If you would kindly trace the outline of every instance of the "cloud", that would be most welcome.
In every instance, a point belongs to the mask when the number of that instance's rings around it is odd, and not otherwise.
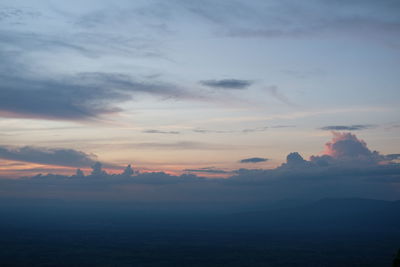
[[[396,160],[400,159],[400,154],[389,154],[384,156],[389,160]]]
[[[333,132],[333,140],[325,144],[325,149],[322,157],[316,156],[312,157],[312,161],[323,160],[325,155],[325,159],[327,159],[326,156],[337,161],[345,162],[345,164],[351,164],[355,162],[358,164],[364,163],[369,164],[376,164],[383,160],[383,156],[376,151],[369,150],[365,141],[358,139],[354,134],[348,133]]]
[[[164,131],[152,129],[148,129],[150,130],[144,130],[143,133],[147,133],[162,134],[180,134],[180,132],[178,131]]]
[[[0,74],[2,81],[0,85],[0,116],[5,117],[14,117],[51,119],[74,120],[84,120],[95,119],[102,115],[121,111],[118,104],[131,100],[133,94],[148,94],[165,98],[196,98],[196,96],[173,85],[161,83],[145,81],[136,81],[131,77],[123,74],[113,73],[81,73],[77,75],[61,78],[37,78],[21,76],[13,76]]]
[[[148,142],[132,144],[128,144],[124,145],[124,147],[128,147],[127,146],[136,148],[147,149],[159,149],[184,150],[227,150],[235,148],[235,146],[231,145],[218,144],[214,143],[199,142],[187,141],[182,141],[178,142],[167,143],[155,142]]]
[[[79,167],[86,167],[91,165],[95,163],[96,156],[92,154],[88,154],[83,152],[71,149],[51,149],[32,147],[28,146],[17,148],[11,148],[3,146],[0,146],[0,158],[8,160],[43,164],[50,165],[66,166]]]
[[[248,158],[240,160],[240,163],[257,163],[269,161],[268,160],[267,158],[254,157],[252,158]]]
[[[127,94],[87,85],[82,85],[75,83],[74,79],[62,81],[30,79],[19,77],[7,77],[1,76],[3,82],[0,86],[0,115],[3,117],[14,117],[73,120],[87,119],[96,117],[101,114],[109,113],[119,111],[119,109],[110,105],[113,101],[125,101],[131,97]]]
[[[287,156],[286,161],[287,166],[301,166],[306,163],[306,162],[301,155],[297,152],[292,152]]]
[[[21,9],[23,8],[8,7],[2,6],[0,9],[0,21],[2,21],[6,23],[15,23],[22,24],[27,19],[32,19],[37,18],[41,16],[41,13],[36,11]]]
[[[263,127],[249,128],[238,130],[220,130],[202,129],[194,129],[191,131],[198,133],[206,134],[207,133],[228,134],[237,133],[248,133],[259,132],[263,132],[269,129],[270,128],[279,128],[281,127],[277,127],[271,126],[273,127],[264,126]]]
[[[218,28],[218,34],[236,38],[266,38],[270,39],[281,38],[318,38],[335,35],[374,40],[396,47],[400,44],[398,34],[400,30],[398,14],[400,10],[400,5],[393,0],[375,1],[362,1],[362,5],[359,0],[343,1],[310,1],[299,3],[294,0],[289,1],[263,1],[243,2],[221,1],[213,5],[208,1],[187,2],[181,1],[182,5],[195,15],[213,24]]]
[[[277,86],[270,86],[265,88],[265,91],[269,93],[272,97],[281,102],[291,106],[294,106],[294,103],[293,103],[289,100],[287,96],[282,93]]]
[[[183,171],[190,172],[204,173],[215,174],[223,174],[230,173],[224,170],[218,169],[217,169],[213,167],[203,167],[205,168],[195,169],[186,169]]]
[[[247,128],[240,131],[243,133],[248,133],[259,132],[263,132],[269,129],[268,125],[263,127],[251,128]],[[272,127],[270,128],[274,128],[276,127]]]
[[[201,134],[210,133],[234,133],[237,131],[229,130],[217,130],[201,129],[193,129],[193,132],[198,133],[203,133]]]
[[[349,131],[362,130],[369,129],[375,127],[374,125],[362,124],[358,124],[360,125],[352,125],[348,126],[340,125],[335,125],[327,126],[319,128],[319,129],[323,130],[332,131]]]
[[[13,180],[0,179],[1,189],[13,195],[20,195],[24,192],[36,193],[39,198],[48,195],[54,196],[56,191],[65,196],[71,192],[71,196],[75,198],[79,191],[83,199],[94,197],[116,199],[144,201],[171,201],[215,203],[219,201],[226,203],[255,203],[262,204],[268,201],[291,198],[302,199],[313,199],[331,197],[357,197],[381,199],[398,199],[400,180],[400,164],[396,162],[398,154],[383,155],[368,148],[366,142],[349,133],[334,133],[333,139],[325,144],[326,151],[320,155],[311,156],[309,160],[305,159],[297,152],[288,153],[286,162],[274,169],[242,169],[229,171],[212,167],[185,169],[190,174],[178,175],[172,175],[162,172],[154,172],[140,173],[136,171],[125,172],[122,168],[120,174],[109,174],[105,173],[83,176],[76,175],[70,176],[49,174]],[[192,173],[208,176],[234,174],[224,179],[216,179],[200,177]],[[47,188],[51,184],[51,191]]]
[[[60,70],[55,65],[53,58],[62,59],[72,57],[75,61],[77,57],[86,60],[91,60],[111,54],[113,57],[122,55],[132,57],[139,56],[135,53],[157,54],[150,44],[159,43],[151,41],[149,35],[143,38],[113,31],[116,29],[104,29],[100,32],[94,31],[73,34],[63,27],[70,27],[70,22],[63,24],[65,17],[59,17],[61,14],[53,14],[60,23],[56,27],[57,33],[47,27],[44,31],[38,29],[35,23],[39,24],[45,22],[49,26],[48,16],[40,16],[40,21],[36,21],[35,12],[17,8],[6,8],[0,7],[0,18],[8,24],[7,29],[0,29],[0,104],[0,117],[19,118],[33,118],[57,120],[94,120],[106,115],[122,111],[120,105],[132,100],[139,94],[146,94],[154,96],[160,99],[182,99],[203,100],[208,98],[172,83],[160,81],[157,77],[137,78],[142,76],[113,72],[81,72],[82,68],[74,66],[62,66],[67,68],[66,74],[56,73]],[[15,29],[15,22],[19,25],[19,30]],[[16,16],[17,21],[8,21]],[[45,12],[52,12],[43,7]],[[36,60],[39,54],[40,60]],[[19,23],[24,20],[24,24]]]
[[[247,88],[253,84],[253,82],[248,80],[230,79],[223,79],[221,80],[206,80],[200,81],[200,84],[210,87],[220,89],[234,89],[238,90]]]

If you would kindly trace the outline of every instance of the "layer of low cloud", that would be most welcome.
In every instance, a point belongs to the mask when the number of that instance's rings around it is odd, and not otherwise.
[[[217,201],[230,202],[260,202],[291,198],[356,197],[383,199],[398,199],[400,182],[400,165],[397,161],[399,154],[384,155],[369,149],[366,142],[349,132],[343,133],[335,132],[332,140],[326,143],[324,153],[305,159],[297,152],[292,152],[288,154],[286,162],[274,169],[241,169],[233,171],[233,175],[225,179],[215,179],[200,177],[204,175],[226,175],[231,171],[209,167],[182,170],[187,173],[179,176],[159,172],[140,173],[135,168],[122,170],[120,174],[108,174],[101,170],[101,165],[93,166],[93,173],[84,175],[79,172],[71,176],[48,174],[14,180],[0,180],[3,190],[17,190],[14,194],[21,192],[36,192],[41,195],[50,193],[45,185],[53,185],[53,190],[57,190],[66,194],[71,190],[75,193],[82,192],[82,198],[97,195],[100,199],[107,198],[110,194],[119,198],[141,201],[194,201],[213,202]],[[85,192],[92,192],[88,196]]]
[[[253,84],[253,82],[248,80],[232,79],[224,79],[220,80],[206,80],[200,81],[200,84],[213,88],[220,89],[232,89],[236,90],[245,89],[247,88]]]
[[[248,158],[240,160],[240,163],[257,163],[269,161],[268,160],[267,158],[253,157],[252,158]]]

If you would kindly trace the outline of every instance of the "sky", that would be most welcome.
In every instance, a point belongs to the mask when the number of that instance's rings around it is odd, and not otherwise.
[[[372,191],[370,183],[362,191],[365,196],[384,196],[389,189],[391,198],[398,193],[398,154],[400,150],[400,52],[400,2],[392,0],[374,1],[370,0],[250,1],[181,1],[107,1],[103,0],[39,1],[2,0],[0,7],[0,178],[14,178],[51,173],[71,177],[79,167],[89,176],[92,167],[98,160],[108,175],[121,172],[130,163],[137,174],[166,175],[169,180],[194,175],[213,178],[230,177],[231,183],[240,184],[237,180],[285,177],[294,174],[289,163],[297,160],[305,171],[330,174],[345,170],[356,177],[376,175],[386,181],[380,192]],[[370,174],[360,173],[360,168],[371,170]],[[280,183],[278,192],[287,192]]]

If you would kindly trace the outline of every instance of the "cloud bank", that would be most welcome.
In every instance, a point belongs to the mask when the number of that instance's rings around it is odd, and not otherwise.
[[[51,185],[64,196],[74,193],[81,192],[81,198],[96,197],[100,198],[125,199],[136,201],[233,202],[246,202],[261,203],[289,198],[315,199],[329,197],[359,197],[381,199],[399,199],[400,193],[400,164],[395,161],[399,158],[399,154],[383,155],[368,148],[366,142],[351,133],[333,132],[333,139],[326,143],[324,153],[312,156],[308,160],[303,158],[300,153],[296,152],[289,153],[285,163],[275,169],[239,169],[231,172],[212,167],[208,167],[183,170],[190,173],[178,176],[160,172],[139,172],[133,167],[129,166],[119,174],[108,174],[101,169],[101,165],[96,163],[92,164],[93,171],[86,176],[81,172],[77,171],[76,175],[68,176],[50,174],[24,178],[15,180],[1,179],[0,183],[5,192],[19,195],[23,192],[28,192],[39,195],[54,193],[49,191],[45,185]],[[3,149],[2,153],[9,158],[27,159],[32,154],[47,159],[42,161],[49,161],[48,157],[59,154],[55,152],[43,153],[38,152],[32,153],[21,151],[13,152]],[[215,179],[198,176],[193,173],[200,174],[234,174],[224,179]],[[81,155],[81,160],[76,160],[81,165],[88,161],[93,162],[87,156]],[[259,158],[244,159],[251,162],[261,162]]]

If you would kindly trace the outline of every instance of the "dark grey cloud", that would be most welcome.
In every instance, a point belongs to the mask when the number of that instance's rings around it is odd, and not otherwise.
[[[351,125],[347,126],[343,125],[337,125],[325,126],[320,128],[321,130],[336,131],[349,131],[362,130],[369,129],[375,127],[374,125],[363,124],[359,124],[357,125]]]
[[[248,158],[240,160],[240,163],[257,163],[269,161],[268,160],[267,158],[253,157],[252,158]]]
[[[13,148],[2,146],[0,146],[0,158],[8,160],[43,164],[50,165],[66,166],[79,167],[85,167],[90,166],[95,163],[96,156],[92,154],[88,154],[81,151],[70,149],[51,149],[32,147],[28,146],[17,148]]]
[[[188,172],[201,173],[218,174],[226,174],[230,172],[223,170],[212,167],[203,167],[205,168],[195,169],[185,169],[184,171]]]
[[[19,117],[53,119],[76,120],[81,120],[94,119],[102,115],[121,111],[117,104],[131,100],[133,95],[138,93],[154,95],[163,98],[196,98],[196,96],[173,85],[148,81],[138,81],[126,75],[111,73],[82,73],[75,76],[48,78],[38,78],[0,74],[2,81],[0,85],[0,116],[7,117]]]
[[[235,90],[241,89],[245,89],[252,85],[254,83],[253,82],[248,80],[230,79],[223,79],[221,80],[206,80],[200,81],[200,84],[210,87],[220,89],[237,89]]]
[[[147,133],[162,134],[180,134],[180,132],[178,131],[165,131],[153,129],[148,129],[150,130],[144,130],[143,133]]]
[[[75,79],[69,79],[65,81],[30,79],[19,77],[9,77],[2,75],[3,82],[0,86],[0,115],[3,117],[21,117],[34,118],[55,119],[78,120],[93,118],[101,114],[109,113],[118,111],[118,108],[110,106],[110,101],[124,101],[130,98],[128,94],[88,85],[82,85],[75,82]]]

